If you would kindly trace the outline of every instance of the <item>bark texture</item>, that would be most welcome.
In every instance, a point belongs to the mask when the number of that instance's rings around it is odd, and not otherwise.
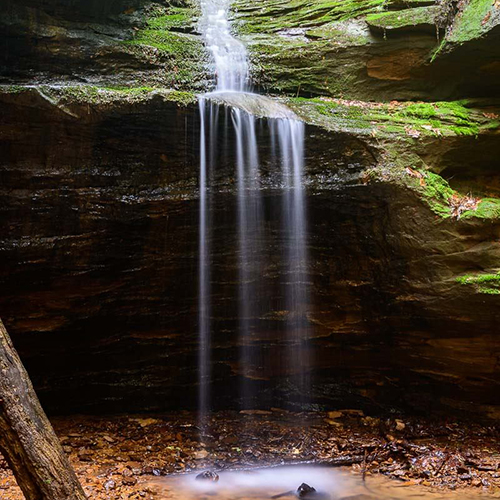
[[[0,322],[0,448],[15,475],[17,481],[27,500],[84,500],[86,496],[67,458],[53,429],[40,404],[27,373],[19,357],[1,320]]]

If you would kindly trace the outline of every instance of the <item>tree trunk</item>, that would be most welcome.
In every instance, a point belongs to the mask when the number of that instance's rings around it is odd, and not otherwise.
[[[0,448],[27,500],[84,500],[86,497],[53,429],[40,404],[27,373],[13,346],[8,334],[0,319]]]

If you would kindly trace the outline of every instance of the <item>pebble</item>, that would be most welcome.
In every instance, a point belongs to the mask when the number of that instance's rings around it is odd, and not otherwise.
[[[200,460],[206,458],[209,454],[207,450],[201,449],[203,450],[196,451],[194,455],[194,456],[196,460]]]
[[[116,485],[116,484],[113,480],[109,480],[104,483],[104,488],[108,491],[115,489]]]

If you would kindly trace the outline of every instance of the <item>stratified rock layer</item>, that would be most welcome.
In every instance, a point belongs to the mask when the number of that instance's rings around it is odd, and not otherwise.
[[[179,92],[114,91],[89,88],[9,88],[0,95],[2,151],[1,224],[0,310],[46,407],[52,411],[111,411],[195,407],[197,398],[198,146],[198,109],[191,95]],[[420,121],[405,124],[401,109],[379,111],[361,103],[353,116],[341,103],[295,101],[292,106],[308,121],[306,170],[311,292],[310,312],[313,401],[329,407],[352,406],[380,412],[395,408],[421,412],[438,411],[498,417],[498,361],[500,352],[498,294],[485,292],[474,282],[461,282],[460,277],[495,271],[500,255],[500,223],[494,212],[483,219],[472,209],[457,220],[446,186],[437,183],[432,173],[413,163],[416,157],[435,163],[432,147],[455,163],[463,150],[477,153],[495,137],[495,129],[475,110],[467,121],[480,138],[463,133],[453,118],[439,133]],[[266,240],[259,258],[264,270],[257,294],[264,310],[277,312],[255,318],[251,374],[261,407],[300,402],[294,383],[294,368],[283,359],[286,311],[282,311],[280,284],[286,274],[279,251],[282,247],[280,171],[270,165],[267,124],[263,119],[258,138],[263,169],[263,200],[266,216]],[[212,176],[212,275],[213,401],[217,407],[238,407],[241,371],[237,336],[237,247],[234,149],[221,143],[221,160]],[[388,130],[386,114],[403,122]],[[394,163],[405,154],[412,168]],[[228,126],[227,145],[235,143]],[[400,148],[390,154],[390,143]]]

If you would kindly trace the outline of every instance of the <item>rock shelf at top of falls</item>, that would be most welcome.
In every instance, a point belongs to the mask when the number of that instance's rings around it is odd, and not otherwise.
[[[217,92],[208,93],[202,96],[204,98],[227,107],[239,109],[249,114],[259,118],[278,119],[284,119],[299,120],[296,114],[284,104],[276,100],[266,96],[249,92],[227,91],[215,91]]]

